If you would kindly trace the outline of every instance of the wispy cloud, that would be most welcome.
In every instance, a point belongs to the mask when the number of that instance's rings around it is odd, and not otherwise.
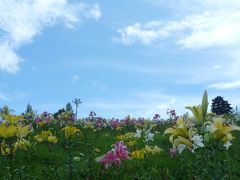
[[[214,46],[224,46],[235,45],[240,42],[240,13],[237,9],[236,11],[222,11],[206,12],[202,14],[196,15],[192,15],[188,16],[181,20],[177,21],[151,21],[143,24],[135,23],[124,28],[116,30],[121,36],[119,40],[121,42],[128,45],[136,43],[141,43],[147,45],[151,43],[155,43],[160,42],[167,39],[172,39],[179,45],[185,48],[190,48],[197,49],[206,48]]]
[[[173,14],[175,12],[177,16],[182,15],[180,14],[193,13],[200,12],[208,10],[213,10],[238,9],[240,5],[240,1],[236,0],[227,0],[229,1],[223,0],[205,0],[201,1],[197,0],[177,0],[179,1],[173,0],[167,0],[169,1],[163,0],[143,0],[147,3],[149,3],[157,6],[162,8],[171,9]]]
[[[9,99],[8,95],[4,94],[6,93],[0,92],[0,100],[5,101],[9,101]]]
[[[12,92],[11,94],[0,91],[0,100],[2,101],[6,101],[8,102],[16,100],[25,99],[26,99],[27,95],[25,93],[19,92]]]
[[[99,81],[93,81],[91,84],[92,88],[96,89],[101,92],[106,92],[107,88],[107,86],[103,83]]]
[[[73,75],[72,80],[71,80],[73,83],[79,80],[80,78],[80,76],[78,75]]]
[[[240,88],[240,81],[236,81],[232,82],[223,82],[211,84],[211,85],[208,87],[222,90],[229,89],[235,89]]]
[[[19,64],[22,60],[22,58],[18,56],[17,51],[21,46],[30,42],[33,41],[34,37],[40,35],[43,29],[48,26],[51,26],[59,22],[64,23],[68,27],[72,27],[82,19],[80,18],[93,18],[97,20],[101,17],[101,12],[99,6],[96,4],[92,6],[87,5],[82,3],[71,3],[67,0],[38,0],[34,1],[24,0],[20,1],[16,0],[10,0],[6,1],[0,1],[0,30],[3,34],[0,38],[0,71],[5,71],[11,73],[15,73],[19,68]]]

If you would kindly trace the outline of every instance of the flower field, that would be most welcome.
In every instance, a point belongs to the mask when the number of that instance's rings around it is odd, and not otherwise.
[[[165,120],[161,120],[158,114],[151,120],[147,120],[142,118],[136,119],[129,116],[122,120],[113,119],[109,120],[96,117],[95,113],[91,112],[89,118],[74,121],[73,114],[66,112],[61,113],[56,120],[51,114],[46,112],[32,119],[24,116],[2,115],[2,120],[0,126],[0,141],[1,145],[0,158],[0,179],[145,179],[240,179],[240,158],[239,154],[240,144],[239,119],[233,115],[232,116],[224,115],[219,116],[213,113],[208,113],[208,99],[206,90],[203,96],[201,105],[197,106],[191,106],[185,107],[191,112],[190,116],[176,116],[175,112],[171,110],[169,119]]]

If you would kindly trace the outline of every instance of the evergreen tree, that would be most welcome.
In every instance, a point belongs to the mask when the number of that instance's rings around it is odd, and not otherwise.
[[[214,113],[218,114],[216,115],[221,115],[228,114],[232,113],[232,109],[233,109],[228,102],[229,101],[226,101],[222,98],[224,97],[218,96],[216,98],[212,99],[211,111]]]
[[[66,104],[66,111],[69,112],[73,113],[73,108],[70,102]]]
[[[35,113],[34,112],[31,105],[29,104],[31,103],[28,103],[25,111],[25,114],[31,113]]]
[[[10,114],[10,110],[8,106],[6,105],[4,105],[0,110],[1,114],[8,115]]]
[[[33,109],[31,105],[30,104],[29,102],[26,107],[25,113],[22,113],[26,120],[29,121],[34,119],[35,114]]]

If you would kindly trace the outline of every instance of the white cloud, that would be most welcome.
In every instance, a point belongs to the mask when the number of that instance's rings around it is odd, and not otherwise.
[[[10,46],[11,45],[4,44],[0,44],[0,71],[3,70],[4,70],[10,73],[15,73],[19,68],[19,63],[21,62],[21,58],[19,57],[18,56]]]
[[[129,44],[128,45],[136,42],[137,41],[146,45],[150,44],[151,42],[155,40],[161,36],[158,32],[153,29],[146,28],[147,25],[143,25],[143,26],[138,23],[133,24],[135,25],[129,26],[123,29],[119,29],[117,32],[121,34],[121,39],[122,43],[127,44]]]
[[[74,24],[79,22],[82,17],[98,19],[101,17],[100,7],[97,5],[90,6],[82,3],[71,3],[67,0],[24,0],[20,1],[16,0],[10,0],[6,1],[0,1],[0,31],[4,32],[0,40],[0,71],[4,71],[14,73],[19,69],[19,65],[21,58],[16,54],[16,50],[23,45],[32,41],[36,36],[40,34],[45,27],[53,25],[59,22],[62,22],[69,27],[73,27]]]
[[[98,90],[98,91],[102,92],[106,92],[107,88],[107,86],[103,83],[99,81],[94,81],[91,83],[91,87]]]
[[[23,99],[26,99],[27,95],[25,93],[19,92],[12,92],[11,94],[9,93],[2,92],[0,89],[0,100],[3,101],[9,101],[7,102],[11,101]]]
[[[240,13],[238,10],[230,11],[218,11],[206,12],[202,14],[196,15],[192,15],[188,16],[181,20],[177,21],[151,21],[144,24],[136,23],[116,31],[121,35],[120,41],[125,44],[141,43],[147,45],[156,42],[160,42],[169,38],[174,39],[177,44],[185,48],[190,48],[197,49],[210,47],[215,46],[224,46],[235,45],[240,42]]]
[[[240,1],[238,0],[227,0],[229,1],[223,0],[201,0],[203,1],[195,0],[167,0],[169,1],[163,0],[145,0],[145,2],[152,3],[150,4],[156,5],[162,8],[164,8],[171,9],[173,14],[174,11],[179,17],[179,13],[183,14],[188,13],[192,13],[201,12],[205,10],[213,10],[232,9],[238,9],[240,5]]]
[[[223,67],[220,65],[214,65],[213,68],[214,70],[221,69]]]
[[[201,15],[192,16],[187,18],[183,22],[189,23],[189,27],[187,27],[183,30],[190,30],[192,33],[188,33],[178,40],[178,44],[179,44],[186,48],[204,48],[216,46],[231,46],[238,45],[240,41],[240,11],[221,11],[219,12],[211,12],[213,13],[208,12]]]
[[[72,80],[72,82],[75,82],[79,80],[81,78],[77,75],[73,75]]]
[[[240,81],[236,81],[232,82],[223,82],[211,84],[211,85],[208,87],[222,90],[229,89],[233,89],[240,88]]]
[[[102,16],[100,8],[98,4],[95,4],[91,10],[89,11],[88,16],[93,17],[97,20]]]

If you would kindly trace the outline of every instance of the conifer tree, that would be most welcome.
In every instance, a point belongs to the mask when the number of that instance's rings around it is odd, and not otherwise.
[[[228,114],[232,113],[232,109],[233,109],[228,102],[229,101],[224,100],[223,97],[219,96],[215,97],[217,98],[212,99],[211,111],[214,113],[218,114],[216,115],[221,115]]]

